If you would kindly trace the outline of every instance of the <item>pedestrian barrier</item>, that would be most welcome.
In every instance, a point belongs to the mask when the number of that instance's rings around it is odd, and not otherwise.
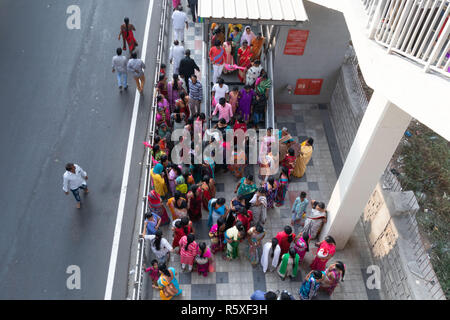
[[[155,75],[152,101],[150,105],[151,110],[148,127],[148,139],[153,146],[156,117],[157,97],[157,91],[156,87],[159,77],[161,65],[162,64],[165,51],[165,47],[167,39],[166,32],[167,31],[166,24],[169,17],[168,13],[170,13],[168,0],[162,0],[162,10],[160,24],[156,62]],[[134,280],[134,284],[132,296],[132,300],[141,300],[144,269],[143,267],[145,250],[145,239],[139,239],[135,265]],[[150,172],[152,168],[151,148],[146,148],[144,160],[145,165],[144,184],[142,202],[142,207],[139,218],[140,224],[139,228],[140,234],[143,232],[144,224],[144,216],[147,211],[148,205],[147,195],[151,191]]]

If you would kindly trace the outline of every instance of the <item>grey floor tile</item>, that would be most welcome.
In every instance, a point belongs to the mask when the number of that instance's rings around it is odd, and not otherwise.
[[[190,272],[180,272],[179,275],[179,283],[182,285],[190,285],[192,282],[192,273]]]
[[[319,186],[317,182],[308,182],[308,190],[313,191],[317,191],[321,190],[319,188]]]
[[[193,223],[194,231],[195,229],[195,238],[197,243],[202,240],[204,240],[203,241],[211,239],[209,237],[209,231],[210,229],[207,224],[207,219],[203,219],[201,220]],[[203,212],[202,215],[207,216],[207,212]]]
[[[191,287],[191,299],[194,300],[216,300],[217,296],[216,289],[216,284],[193,284]]]
[[[286,219],[291,217],[292,213],[291,215],[291,210],[289,209],[280,209],[280,213],[281,217],[282,218]]]
[[[264,272],[259,267],[254,269],[253,268],[252,274],[253,272],[253,284],[254,290],[257,290],[266,291],[266,280]]]
[[[229,283],[229,279],[228,272],[216,272],[216,283],[226,284]]]
[[[224,192],[225,190],[225,184],[223,183],[216,183],[216,191],[219,192]]]

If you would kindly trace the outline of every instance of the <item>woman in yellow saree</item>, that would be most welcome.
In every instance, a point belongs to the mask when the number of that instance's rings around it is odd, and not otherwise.
[[[301,143],[301,148],[300,153],[297,157],[294,170],[292,174],[296,177],[301,178],[304,174],[306,170],[306,167],[310,160],[312,155],[313,150],[313,146],[314,140],[310,138]]]
[[[164,196],[168,193],[168,189],[164,179],[162,175],[164,169],[163,164],[159,163],[155,165],[155,166],[151,171],[151,179],[154,189],[161,197],[166,197]]]

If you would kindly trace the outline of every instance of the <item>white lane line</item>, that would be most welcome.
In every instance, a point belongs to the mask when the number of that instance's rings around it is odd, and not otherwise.
[[[118,207],[111,253],[108,274],[104,300],[111,300],[115,275],[117,260],[122,224],[126,197],[128,185],[129,174],[130,170],[132,153],[134,141],[140,98],[140,93],[136,90],[132,117],[129,134],[126,156],[124,167],[121,190]],[[142,49],[141,59],[145,62],[148,38],[153,6],[153,0],[149,0],[149,4]]]

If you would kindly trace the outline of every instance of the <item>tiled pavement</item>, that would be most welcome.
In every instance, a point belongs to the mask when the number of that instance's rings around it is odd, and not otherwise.
[[[269,241],[290,222],[290,208],[300,191],[306,191],[309,199],[314,199],[328,203],[338,174],[342,168],[342,161],[337,150],[336,140],[328,114],[327,105],[307,104],[276,104],[275,109],[276,128],[287,127],[292,136],[299,142],[310,136],[314,138],[315,146],[312,159],[308,165],[306,173],[301,179],[295,178],[290,182],[285,205],[268,211],[265,241]],[[207,277],[199,276],[197,272],[187,273],[180,272],[179,254],[172,254],[170,264],[179,272],[178,279],[184,294],[173,299],[182,300],[232,300],[248,300],[255,290],[288,290],[298,299],[298,291],[304,276],[310,271],[309,266],[313,259],[316,248],[312,248],[300,266],[300,272],[296,279],[282,281],[275,272],[264,274],[260,265],[253,268],[245,256],[246,242],[240,244],[241,259],[225,262],[220,254],[216,255],[216,272],[210,273]],[[344,279],[331,297],[321,291],[316,298],[320,300],[330,299],[380,299],[380,293],[376,290],[368,290],[365,285],[367,267],[372,264],[368,245],[360,223],[359,222],[353,234],[344,250],[337,251],[333,260],[341,260],[348,266]],[[196,62],[200,65],[201,59],[201,25],[191,23],[189,29],[186,33],[185,48],[194,49]],[[217,197],[225,197],[228,203],[234,195],[233,192],[238,180],[228,173],[218,173],[217,178]],[[208,213],[204,211],[202,220],[194,225],[197,242],[204,241],[209,244],[207,221]],[[150,281],[145,277],[144,287],[145,299],[160,299],[158,290],[152,289]],[[171,242],[172,234],[168,227],[162,227],[163,234]],[[151,252],[147,250],[147,262],[152,259]],[[253,171],[257,178],[256,168],[246,167]]]
[[[328,202],[337,177],[335,169],[337,165],[342,167],[342,163],[337,163],[330,151],[329,141],[333,139],[334,134],[332,128],[327,126],[327,122],[322,120],[328,116],[327,106],[323,106],[303,104],[304,105],[276,105],[276,127],[280,129],[284,126],[288,128],[291,134],[300,141],[309,135],[315,139],[315,147],[312,159],[308,165],[305,176],[300,179],[295,178],[290,182],[288,194],[285,205],[268,211],[265,241],[269,241],[273,237],[290,221],[290,207],[300,191],[306,191],[310,199]],[[239,260],[229,262],[222,260],[221,255],[216,256],[216,272],[209,274],[207,278],[200,276],[195,272],[189,273],[179,273],[179,280],[183,293],[178,299],[211,299],[226,300],[230,299],[247,300],[255,290],[287,290],[296,296],[304,276],[310,271],[309,266],[314,256],[315,248],[307,254],[300,267],[300,273],[296,279],[282,281],[275,272],[264,274],[260,265],[253,268],[245,256],[246,243],[242,242],[240,248],[241,256]],[[367,242],[360,224],[358,224],[345,249],[337,252],[332,260],[341,260],[346,264],[347,270],[344,281],[336,289],[331,298],[323,292],[318,293],[317,299],[380,299],[379,293],[375,290],[367,290],[365,284],[367,267],[372,264]],[[233,197],[237,179],[228,173],[219,173],[217,180],[217,197],[225,197],[228,201]],[[203,212],[203,219],[195,225],[197,240],[209,243],[207,223],[207,212]],[[147,285],[147,299],[159,299],[158,291]],[[180,271],[179,255],[172,255],[170,264]],[[172,239],[171,234],[166,227],[162,230],[168,239]],[[288,117],[294,111],[296,117]]]

